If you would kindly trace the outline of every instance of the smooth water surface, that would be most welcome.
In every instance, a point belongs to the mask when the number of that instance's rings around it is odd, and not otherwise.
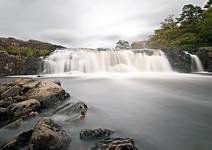
[[[134,75],[132,74],[88,75],[68,77],[56,77],[62,82],[62,86],[69,92],[74,99],[83,101],[87,104],[89,108],[85,119],[75,123],[59,122],[72,134],[72,144],[69,148],[84,150],[90,149],[96,141],[81,141],[79,138],[79,133],[81,129],[88,128],[103,127],[113,129],[116,131],[113,137],[121,136],[122,137],[130,137],[134,139],[137,147],[144,150],[212,150],[212,76],[184,74],[179,74],[175,73],[171,74],[164,74],[140,74]],[[17,134],[17,131],[5,130],[0,130],[0,141],[6,140],[3,134],[6,133],[13,134]],[[32,121],[28,124],[33,125]],[[27,122],[24,126],[27,127]],[[23,126],[18,128],[24,128]]]

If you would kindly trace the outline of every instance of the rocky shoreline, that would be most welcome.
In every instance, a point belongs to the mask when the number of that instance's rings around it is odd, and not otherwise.
[[[28,149],[31,150],[63,150],[70,148],[71,141],[71,137],[70,133],[63,129],[63,128],[54,118],[55,116],[60,115],[66,115],[67,117],[63,122],[74,122],[82,120],[85,116],[88,108],[86,104],[80,101],[76,102],[72,102],[66,103],[58,108],[48,117],[44,116],[40,117],[40,113],[43,111],[60,104],[70,97],[70,94],[65,91],[61,86],[60,81],[56,80],[37,80],[29,78],[23,79],[19,78],[14,81],[8,83],[4,83],[0,84],[0,129],[15,129],[19,128],[19,123],[27,121],[33,118],[40,118],[31,130],[23,130],[19,135],[0,146],[0,150]],[[114,137],[109,138],[114,132],[113,130],[102,128],[97,128],[95,129],[82,129],[79,133],[81,140],[97,141],[91,149],[96,150],[104,150],[106,149],[111,150],[116,149],[137,150],[133,139],[128,138]]]

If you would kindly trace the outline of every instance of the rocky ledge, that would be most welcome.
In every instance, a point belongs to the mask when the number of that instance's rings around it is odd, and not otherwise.
[[[8,124],[14,121],[15,120],[32,116],[37,115],[40,110],[46,108],[50,107],[61,102],[70,96],[61,86],[60,82],[59,81],[49,80],[44,80],[24,79],[17,79],[13,82],[9,83],[0,84],[0,127]]]

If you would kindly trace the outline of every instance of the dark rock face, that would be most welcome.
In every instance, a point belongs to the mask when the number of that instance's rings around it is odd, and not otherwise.
[[[203,65],[205,70],[211,72],[212,72],[212,47],[202,47],[204,48],[200,48],[197,52],[196,54],[198,55]]]
[[[93,148],[91,149],[94,150],[137,150],[136,146],[134,144],[134,140],[129,138],[110,138],[102,140],[98,142],[97,142]]]
[[[60,126],[50,119],[48,118],[44,118],[38,122],[35,127],[30,140],[29,145],[29,150],[60,150],[67,149],[69,144],[71,141],[71,140],[67,133],[63,130],[61,126]]]
[[[102,138],[109,137],[113,132],[112,130],[100,128],[95,129],[91,130],[93,129],[87,129],[81,130],[80,135],[80,139],[87,140]]]
[[[6,52],[2,51],[0,51],[0,76],[17,75],[27,75],[37,74],[39,73],[41,69],[42,63],[41,59],[37,57],[29,57],[19,56],[11,55]]]
[[[184,53],[182,50],[174,49],[170,49],[168,50],[164,50],[165,53],[174,71],[185,73],[190,73],[191,71],[191,59],[189,55]]]

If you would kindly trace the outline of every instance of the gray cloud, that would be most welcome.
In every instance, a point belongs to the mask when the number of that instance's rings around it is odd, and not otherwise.
[[[112,47],[118,39],[125,39],[131,41],[144,39],[153,33],[154,29],[159,28],[160,22],[170,14],[178,15],[181,11],[183,5],[191,3],[202,6],[206,3],[207,0],[147,0],[90,0],[48,0],[0,0],[0,36],[12,36],[23,39],[35,39],[42,40],[73,47]]]

